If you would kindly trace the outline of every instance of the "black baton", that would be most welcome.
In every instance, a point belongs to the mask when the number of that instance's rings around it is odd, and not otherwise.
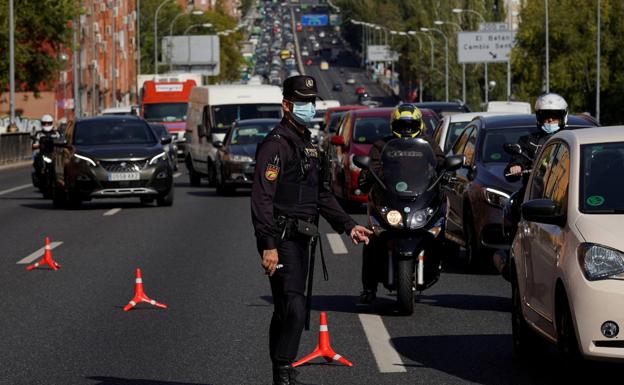
[[[319,237],[320,236],[316,235],[312,239],[310,245],[311,250],[310,255],[308,275],[307,284],[306,305],[306,309],[305,330],[309,330],[310,326],[311,306],[312,299],[313,281],[314,275],[315,259],[316,247]]]

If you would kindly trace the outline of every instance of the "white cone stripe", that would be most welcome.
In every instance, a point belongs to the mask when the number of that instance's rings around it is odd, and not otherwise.
[[[128,302],[133,306],[136,306],[136,302],[132,301]]]
[[[45,246],[45,250],[51,250],[50,245],[49,244]]]
[[[143,283],[142,280],[142,278],[136,278],[135,283],[139,284],[137,283]]]
[[[319,327],[320,332],[327,332],[328,330],[328,326],[326,325],[320,325],[320,329]]]
[[[30,254],[19,261],[18,260],[17,264],[29,264],[44,255],[46,248],[45,246],[41,248]],[[63,244],[63,242],[59,241],[57,242],[52,242],[49,244],[50,250],[51,250]]]
[[[339,354],[336,354],[333,358],[334,361],[337,361],[341,358],[343,357]]]
[[[148,302],[152,305],[155,305],[156,303],[156,301],[154,300],[150,300],[150,302]]]

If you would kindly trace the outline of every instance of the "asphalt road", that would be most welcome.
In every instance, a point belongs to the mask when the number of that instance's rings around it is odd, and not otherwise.
[[[29,167],[0,171],[0,211],[2,234],[0,241],[0,384],[120,384],[124,385],[271,384],[267,331],[272,311],[269,284],[260,267],[249,214],[249,193],[244,191],[230,197],[218,197],[210,187],[190,188],[186,174],[176,179],[176,200],[172,208],[139,205],[138,199],[90,201],[79,210],[57,210],[29,185]],[[321,274],[316,274],[312,331],[304,332],[299,353],[301,357],[313,349],[317,339],[319,311],[327,311],[332,347],[355,364],[350,368],[332,364],[315,363],[301,368],[302,379],[319,384],[539,384],[554,383],[562,371],[570,371],[550,349],[534,360],[520,361],[512,357],[509,285],[498,275],[467,273],[459,262],[448,262],[438,284],[419,296],[413,317],[398,316],[393,309],[393,295],[381,290],[377,303],[371,308],[358,307],[361,247],[324,238],[331,280],[324,282]],[[53,256],[63,267],[58,271],[39,269],[28,272],[19,261],[43,246],[44,236],[62,244],[53,249]],[[133,296],[134,269],[141,267],[146,294],[170,307],[164,311],[143,304],[127,313],[121,310]],[[331,234],[331,229],[323,222],[322,231]],[[364,217],[357,213],[356,219],[363,223]]]

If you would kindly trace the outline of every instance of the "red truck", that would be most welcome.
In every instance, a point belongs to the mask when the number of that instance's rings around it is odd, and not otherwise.
[[[177,142],[183,141],[186,124],[187,111],[190,93],[192,88],[196,86],[195,80],[187,80],[183,82],[164,82],[149,80],[144,82],[142,89],[142,97],[141,114],[143,118],[149,122],[160,123],[164,124]]]

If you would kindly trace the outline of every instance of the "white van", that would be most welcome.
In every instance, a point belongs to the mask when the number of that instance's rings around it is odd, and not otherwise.
[[[531,105],[526,102],[504,101],[491,101],[487,103],[486,112],[494,112],[517,113],[524,114],[522,113],[531,114]]]
[[[212,85],[208,86],[193,87],[190,94],[185,135],[185,161],[189,174],[191,186],[199,186],[202,177],[208,178],[210,184],[214,184],[216,171],[214,166],[218,148],[213,144],[223,141],[228,130],[234,121],[247,119],[268,118],[282,118],[282,92],[280,87],[267,85]]]

